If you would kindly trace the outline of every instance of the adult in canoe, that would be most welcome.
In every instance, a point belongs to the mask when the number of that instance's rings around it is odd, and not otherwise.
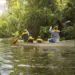
[[[53,29],[51,25],[49,31],[51,34],[51,39],[47,40],[50,42],[54,42],[53,43],[59,42],[60,36],[59,37],[60,29],[59,31],[58,26],[55,26]]]

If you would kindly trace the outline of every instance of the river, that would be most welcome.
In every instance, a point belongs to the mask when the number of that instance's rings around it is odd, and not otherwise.
[[[0,41],[0,75],[75,75],[75,50],[74,50],[75,48],[73,47],[50,47],[46,48],[40,47],[33,47],[18,45],[12,45],[3,41],[4,42]]]

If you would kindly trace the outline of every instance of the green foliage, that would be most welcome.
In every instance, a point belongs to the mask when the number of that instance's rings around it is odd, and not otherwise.
[[[71,26],[67,27],[66,26],[63,30],[63,34],[65,35],[65,39],[70,39],[74,38],[73,35],[73,27]]]
[[[0,38],[5,38],[6,36],[6,38],[11,36],[10,32],[7,31],[7,26],[2,26],[0,29]]]
[[[51,36],[49,32],[49,26],[43,27],[42,25],[40,28],[40,33],[39,34],[44,40],[48,40],[49,36],[50,38]]]
[[[39,34],[40,30],[40,26],[49,26],[49,17],[42,12],[41,13],[39,12],[31,12],[30,11],[29,16],[27,20],[27,23],[28,29],[30,33],[31,35],[32,33],[32,36],[36,38]]]
[[[10,34],[11,35],[17,31],[21,32],[22,31],[25,29],[28,29],[31,35],[35,38],[37,38],[38,35],[41,35],[42,38],[45,39],[44,35],[48,37],[46,39],[50,36],[49,32],[48,29],[49,31],[49,26],[51,25],[55,25],[53,24],[57,25],[56,22],[58,19],[61,22],[66,22],[68,20],[72,21],[70,22],[72,23],[68,23],[62,31],[64,37],[67,38],[66,35],[68,36],[68,39],[71,39],[75,37],[74,31],[75,31],[74,29],[75,25],[75,16],[74,18],[75,12],[74,14],[75,10],[75,4],[74,0],[64,0],[66,1],[59,0],[61,1],[55,0],[10,0],[12,1],[8,0],[7,0],[8,8],[9,8],[8,11],[9,12],[7,12],[0,17],[0,29],[3,31],[0,31],[5,33],[0,33],[2,35]],[[60,24],[59,25],[60,27]],[[8,33],[9,32],[11,33]]]
[[[75,15],[74,17],[75,13],[74,14],[75,10],[75,1],[74,0],[70,0],[70,2],[66,5],[68,6],[64,9],[63,13],[63,17],[65,18],[63,18],[65,21],[70,20],[71,22],[66,25],[68,26],[64,29],[65,31],[63,32],[67,33],[68,40],[69,39],[74,39],[75,37],[75,32],[74,34],[75,30],[74,28],[75,26]]]

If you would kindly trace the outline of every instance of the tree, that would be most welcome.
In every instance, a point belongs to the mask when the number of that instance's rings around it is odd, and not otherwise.
[[[6,29],[9,30],[7,31],[11,33],[17,31],[15,30],[19,31],[19,32],[24,30],[25,28],[28,29],[31,35],[36,38],[38,35],[41,35],[44,33],[43,31],[44,28],[48,29],[50,25],[58,25],[61,31],[62,27],[62,24],[69,20],[72,22],[70,23],[66,23],[69,25],[65,27],[63,31],[65,31],[65,28],[69,27],[70,29],[70,26],[73,32],[72,33],[74,36],[74,29],[73,29],[75,25],[74,26],[75,22],[75,17],[73,16],[75,11],[74,12],[75,8],[75,2],[72,0],[64,0],[66,1],[62,0],[7,0],[8,7],[8,12],[4,14],[6,15],[2,15],[1,19],[4,19],[1,21],[1,25],[5,25],[7,26]],[[66,33],[71,33],[67,31],[69,30],[67,30]],[[40,33],[42,30],[42,33],[40,34]],[[65,37],[65,33],[63,36]],[[39,29],[43,29],[41,30]],[[69,37],[70,39],[70,36]]]

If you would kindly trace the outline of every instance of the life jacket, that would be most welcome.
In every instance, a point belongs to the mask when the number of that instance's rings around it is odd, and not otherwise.
[[[38,38],[37,41],[38,43],[42,43],[44,41],[40,38]]]
[[[60,32],[60,30],[52,30],[52,32]]]
[[[30,37],[29,35],[28,42],[33,43],[34,39],[31,35]]]
[[[27,35],[29,33],[27,32],[23,32],[22,35]]]

